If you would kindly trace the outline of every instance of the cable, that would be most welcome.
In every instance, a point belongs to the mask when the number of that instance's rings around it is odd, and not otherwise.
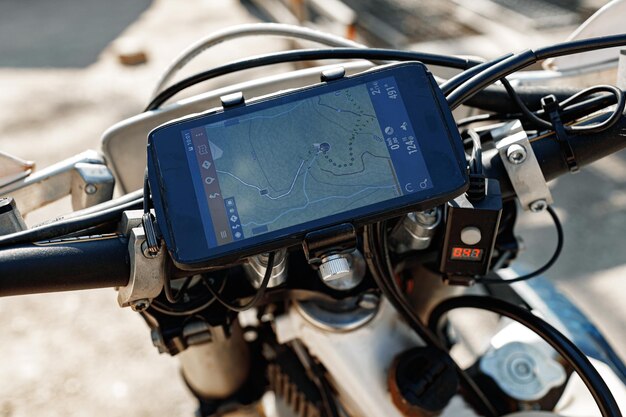
[[[200,305],[196,307],[192,307],[188,309],[183,305],[182,307],[177,309],[162,303],[158,299],[154,299],[150,307],[162,313],[173,316],[187,316],[195,314],[200,312],[207,308],[211,305],[216,301],[215,297],[211,296],[207,301]],[[221,295],[226,283],[225,278],[222,282],[218,291]]]
[[[228,309],[237,312],[241,312],[249,309],[255,307],[258,302],[263,298],[273,272],[274,263],[276,252],[270,252],[268,256],[265,274],[258,290],[251,300],[247,303],[241,306],[232,304],[222,299],[220,295],[213,288],[208,282],[206,286],[216,300],[222,305]]]
[[[552,218],[554,222],[557,233],[557,245],[552,256],[543,266],[531,273],[511,279],[505,280],[493,278],[481,278],[476,281],[480,283],[499,284],[509,284],[527,280],[533,278],[542,274],[550,268],[552,267],[559,257],[562,251],[564,243],[564,235],[562,226],[557,214],[550,205],[546,209]]]
[[[130,200],[124,199],[122,204],[112,205],[106,203],[106,209],[79,216],[70,216],[57,221],[30,229],[14,233],[0,237],[0,248],[6,246],[28,243],[60,237],[86,229],[112,222],[117,222],[121,216],[123,211],[127,210],[136,209],[141,207],[141,199],[135,200]]]
[[[298,39],[311,41],[333,47],[347,47],[366,48],[366,46],[329,33],[319,31],[304,27],[286,24],[266,23],[255,23],[234,26],[211,34],[204,38],[196,42],[183,51],[169,66],[160,78],[151,98],[154,98],[173,77],[179,71],[187,64],[196,57],[207,50],[221,43],[244,37],[264,35]]]
[[[578,103],[581,98],[602,92],[607,92],[614,96],[617,104],[610,117],[602,122],[591,125],[573,126],[563,125],[564,130],[569,133],[598,133],[611,127],[618,122],[624,110],[626,103],[626,98],[623,92],[616,87],[609,85],[599,85],[582,90],[559,103],[559,107],[563,109],[570,104]],[[540,127],[547,129],[554,129],[552,123],[543,119],[536,114],[529,110],[515,90],[505,78],[501,80],[503,85],[521,111],[531,122]]]
[[[194,276],[188,276],[183,283],[183,284],[176,294],[173,294],[169,277],[164,278],[163,292],[168,302],[175,304],[179,302],[190,284]]]
[[[460,308],[475,308],[490,311],[507,317],[518,322],[533,331],[557,351],[576,371],[589,390],[604,417],[618,417],[622,415],[614,398],[605,382],[586,356],[569,339],[548,323],[525,309],[497,298],[481,296],[473,296],[469,295],[447,299],[436,306],[431,313],[428,322],[429,329],[434,332],[438,332],[440,320],[449,311]]]
[[[560,56],[626,45],[626,34],[593,38],[562,43],[537,49],[536,51],[528,50],[515,54],[503,60],[498,59],[491,61],[492,65],[488,66],[485,70],[473,76],[449,93],[447,97],[450,108],[454,109],[461,105],[468,99],[489,85],[540,60]]]
[[[504,60],[512,56],[514,54],[510,53],[490,61],[483,62],[460,73],[449,79],[444,83],[440,87],[444,95],[448,96],[447,95],[469,79],[495,64]]]
[[[384,224],[379,223],[375,226],[367,224],[364,229],[364,247],[365,257],[369,270],[377,285],[385,296],[407,323],[426,343],[439,349],[447,355],[448,353],[436,336],[422,322],[406,299],[404,298],[393,277],[393,268],[389,254],[387,237]],[[495,409],[471,378],[453,361],[455,365],[460,381],[464,388],[478,404],[479,410],[482,414],[491,417],[497,416]],[[381,265],[381,259],[385,259],[386,269]]]
[[[320,49],[307,49],[281,52],[255,56],[247,59],[236,61],[195,74],[172,85],[161,92],[150,102],[144,111],[149,111],[157,109],[173,96],[187,88],[207,80],[223,75],[258,67],[281,63],[314,60],[341,59],[389,60],[398,61],[420,61],[426,64],[462,69],[469,68],[480,63],[479,61],[445,55],[386,49],[342,48],[325,48]]]

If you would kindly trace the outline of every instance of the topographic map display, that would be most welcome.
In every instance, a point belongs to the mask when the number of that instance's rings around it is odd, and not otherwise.
[[[234,198],[243,235],[251,236],[309,221],[392,198],[401,195],[390,156],[366,87],[362,85],[312,98],[279,106],[206,128],[222,194],[227,204],[232,204]]]

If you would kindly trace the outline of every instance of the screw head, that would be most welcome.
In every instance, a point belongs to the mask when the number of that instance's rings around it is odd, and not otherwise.
[[[88,183],[85,187],[84,189],[86,194],[91,195],[96,193],[97,189],[97,188],[94,184]]]
[[[150,305],[150,301],[146,299],[141,299],[135,301],[131,303],[131,308],[133,311],[140,312],[146,310]]]
[[[546,209],[548,205],[546,201],[547,200],[540,199],[530,203],[529,207],[532,212],[540,212],[546,210]]]
[[[522,146],[518,144],[513,144],[506,149],[506,155],[510,163],[515,164],[520,164],[524,162],[527,156],[526,149]]]

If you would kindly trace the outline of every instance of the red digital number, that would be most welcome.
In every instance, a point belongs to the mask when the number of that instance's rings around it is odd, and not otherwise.
[[[479,248],[470,248],[456,247],[452,247],[452,251],[450,257],[451,259],[456,260],[460,260],[479,261],[482,259],[483,253],[483,249]]]

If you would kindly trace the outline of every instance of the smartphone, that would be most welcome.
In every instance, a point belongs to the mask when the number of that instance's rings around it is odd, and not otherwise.
[[[251,255],[299,244],[307,233],[349,221],[356,227],[411,211],[432,208],[461,194],[468,186],[467,165],[462,142],[448,106],[433,77],[422,63],[412,62],[384,66],[355,75],[261,98],[236,106],[216,109],[171,122],[152,131],[148,139],[148,174],[157,221],[170,255],[178,267],[189,270],[232,262]]]

